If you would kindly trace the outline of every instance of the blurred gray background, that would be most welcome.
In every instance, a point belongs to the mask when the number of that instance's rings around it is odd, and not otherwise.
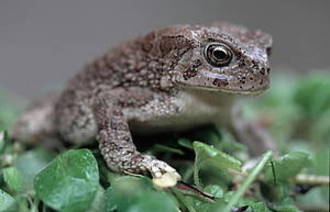
[[[216,0],[122,0],[118,1],[102,0],[0,0],[0,87],[5,88],[19,95],[30,97],[40,94],[46,88],[63,84],[67,78],[73,75],[84,64],[118,43],[161,26],[184,23],[205,23],[215,21],[226,21],[244,25],[254,29],[261,29],[273,35],[274,39],[274,45],[272,61],[273,67],[290,71],[294,70],[300,74],[314,69],[330,69],[330,0],[307,0],[275,1],[254,0],[244,1],[234,0],[230,1]]]

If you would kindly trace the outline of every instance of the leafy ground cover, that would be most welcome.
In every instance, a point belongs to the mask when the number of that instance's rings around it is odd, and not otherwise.
[[[135,138],[141,150],[153,154],[175,166],[182,175],[185,183],[196,186],[196,191],[182,184],[174,188],[164,189],[156,187],[148,177],[121,176],[108,170],[96,146],[68,148],[58,152],[36,147],[25,147],[12,141],[7,131],[19,113],[19,107],[11,101],[8,95],[0,95],[0,212],[5,211],[33,212],[56,211],[74,212],[79,211],[107,212],[116,211],[144,212],[153,211],[205,211],[268,212],[329,211],[330,103],[330,74],[322,73],[299,78],[278,76],[273,80],[272,87],[267,93],[259,97],[247,98],[243,103],[244,114],[248,118],[265,126],[270,131],[280,150],[280,157],[275,157],[272,152],[267,152],[257,159],[250,158],[247,152],[247,147],[235,141],[225,129],[218,129],[213,126],[207,126],[188,132],[177,134],[163,134],[158,136]]]

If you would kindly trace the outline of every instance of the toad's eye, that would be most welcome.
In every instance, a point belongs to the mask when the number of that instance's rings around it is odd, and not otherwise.
[[[217,43],[209,43],[206,47],[204,53],[204,55],[209,63],[213,66],[220,67],[227,65],[230,63],[233,57],[233,54],[230,48],[227,46],[223,44]]]

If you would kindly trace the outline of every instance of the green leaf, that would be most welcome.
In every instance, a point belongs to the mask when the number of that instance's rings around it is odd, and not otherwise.
[[[194,167],[195,169],[194,174],[194,178],[196,185],[200,186],[198,175],[199,169],[200,171],[201,166],[205,165],[212,166],[222,171],[225,170],[231,170],[240,171],[241,166],[241,162],[233,157],[213,147],[203,143],[195,141],[193,144],[194,149],[196,154]]]
[[[23,184],[23,178],[21,174],[18,170],[18,169],[14,167],[11,167],[3,169],[3,174],[4,180],[6,183],[9,189],[16,193],[20,192],[22,190]]]
[[[208,165],[212,165],[217,167],[220,169],[228,169],[238,171],[240,171],[241,166],[241,162],[235,158],[213,147],[203,143],[195,141],[193,144],[194,149],[196,153],[197,160],[199,165],[203,163],[207,163]]]
[[[154,150],[154,152],[165,152],[172,153],[180,155],[184,155],[184,152],[182,150],[175,148],[159,144],[155,144],[153,148]]]
[[[152,188],[152,184],[150,180],[146,178],[140,178],[128,176],[124,176],[122,177],[116,177],[111,180],[111,187],[108,188],[106,192],[107,202],[107,211],[112,211],[116,209],[119,211],[123,211],[127,210],[129,206],[133,204],[146,192],[150,191]]]
[[[156,211],[163,212],[178,212],[178,209],[176,205],[174,200],[170,198],[169,197],[165,192],[147,192],[143,197],[142,199],[135,204],[130,207],[127,211],[130,212],[152,212]]]
[[[274,167],[276,179],[278,181],[285,181],[297,175],[303,168],[307,167],[310,163],[309,154],[302,152],[291,152],[283,156],[277,161],[274,162]],[[268,181],[269,180],[273,181],[273,171],[272,169],[269,165],[267,169],[265,172],[265,177]]]
[[[20,172],[23,177],[23,188],[21,188],[25,191],[28,191],[33,189],[33,181],[36,174],[41,170],[50,162],[53,157],[53,154],[42,149],[35,149],[31,151],[28,151],[19,156],[16,161],[14,165],[15,168]]]
[[[15,211],[14,208],[15,210],[15,200],[8,194],[0,189],[0,212],[4,212]]]
[[[221,198],[223,197],[224,193],[224,191],[220,186],[216,185],[209,185],[205,187],[204,191],[214,196],[214,197]]]
[[[291,203],[286,203],[286,201],[284,201],[284,202],[274,208],[277,212],[302,212],[302,211],[296,208],[293,203],[289,204]]]
[[[292,194],[292,185],[289,183],[285,183],[277,182],[277,184],[275,185],[269,181],[268,182],[262,183],[260,183],[260,191],[263,197],[268,200],[273,202],[284,201],[282,200],[289,196],[288,195]]]
[[[88,209],[98,189],[99,183],[99,173],[97,163],[94,157],[90,151],[86,149],[82,149],[78,150],[70,150],[57,157],[44,169],[37,175],[34,182],[34,186],[38,197],[50,207],[56,210],[67,211],[84,211]]]
[[[329,75],[323,75],[319,74],[317,75],[312,75],[308,77],[301,81],[296,91],[294,98],[295,102],[303,109],[308,116],[313,117],[318,117],[330,107],[330,84]]]
[[[104,212],[106,209],[106,204],[105,189],[104,191],[103,187],[99,186],[94,198],[94,199],[87,211],[88,212]]]
[[[179,145],[191,150],[193,150],[193,146],[191,141],[189,139],[183,138],[179,138],[181,139],[177,139],[179,140],[177,141]]]
[[[259,212],[270,212],[270,211],[267,207],[265,203],[261,202],[256,202],[258,203],[249,204],[249,206],[254,210],[252,211]]]
[[[144,178],[140,178],[128,176],[124,176],[114,179],[111,183],[111,187],[107,189],[106,195],[107,197],[107,212],[114,211],[139,211],[143,212],[164,211],[178,211],[176,201],[167,193],[162,191],[158,191],[154,190],[150,179]]]

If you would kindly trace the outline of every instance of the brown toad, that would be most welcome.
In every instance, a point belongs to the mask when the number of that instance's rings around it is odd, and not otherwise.
[[[214,23],[209,25],[182,25],[172,26],[153,31],[145,35],[122,44],[103,55],[84,67],[82,71],[68,82],[66,88],[60,95],[50,96],[38,102],[23,114],[14,127],[13,134],[16,139],[26,141],[34,141],[46,136],[59,136],[66,141],[78,144],[91,142],[96,139],[103,157],[111,169],[123,173],[143,173],[150,172],[152,176],[157,178],[168,172],[180,176],[174,168],[150,155],[141,154],[133,143],[131,132],[144,133],[152,133],[162,131],[182,130],[208,123],[212,123],[226,127],[234,131],[239,140],[253,141],[255,146],[251,149],[255,153],[272,147],[270,143],[264,142],[264,134],[240,121],[233,121],[232,110],[237,94],[258,94],[269,87],[269,55],[272,43],[271,36],[260,31],[250,31],[244,27],[223,23]],[[261,139],[265,144],[257,143]]]

